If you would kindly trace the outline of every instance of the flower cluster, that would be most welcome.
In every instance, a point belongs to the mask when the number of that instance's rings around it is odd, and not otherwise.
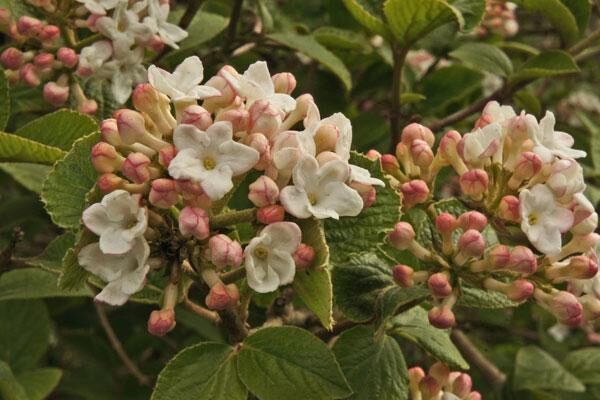
[[[409,250],[420,259],[438,266],[426,271],[415,271],[409,266],[399,265],[394,268],[395,282],[406,287],[425,282],[431,291],[435,303],[429,314],[431,324],[443,328],[454,326],[455,319],[452,309],[460,292],[457,287],[463,281],[479,287],[503,293],[510,299],[518,302],[534,297],[538,304],[552,312],[560,322],[570,326],[578,326],[585,320],[600,318],[600,292],[595,291],[597,276],[598,215],[584,193],[585,187],[582,166],[576,161],[587,153],[572,148],[573,138],[566,133],[555,130],[555,116],[549,112],[539,122],[534,116],[523,113],[518,116],[512,108],[492,102],[486,106],[473,131],[461,136],[457,131],[449,131],[441,139],[434,154],[434,134],[423,125],[411,124],[404,129],[395,155],[382,155],[381,162],[384,170],[395,178],[394,186],[402,193],[405,211],[415,207],[428,207],[439,240],[433,248],[426,248],[417,242],[413,226],[407,221],[400,221],[389,235],[389,242],[398,249]],[[441,169],[450,166],[456,174],[463,200],[471,210],[457,215],[430,207],[435,180]],[[510,247],[492,240],[486,233],[494,231],[510,236],[515,243],[522,236],[520,245]],[[567,283],[567,290],[558,290]]]
[[[126,102],[135,86],[146,80],[146,72],[142,64],[146,50],[156,53],[162,51],[165,45],[177,48],[177,43],[187,36],[186,31],[167,21],[170,6],[168,1],[154,0],[139,2],[129,2],[125,0],[78,0],[81,5],[73,9],[61,10],[55,0],[27,0],[30,4],[47,14],[49,20],[61,20],[66,22],[60,27],[28,15],[13,18],[9,9],[0,9],[0,30],[11,38],[11,46],[5,49],[0,56],[0,61],[6,70],[5,74],[11,83],[21,82],[31,87],[36,87],[45,82],[43,92],[44,99],[55,107],[64,106],[71,96],[80,111],[92,114],[97,110],[97,102],[86,97],[79,82],[93,76],[110,81],[113,96],[120,105]],[[86,37],[79,41],[79,35]]]
[[[198,56],[185,59],[173,73],[151,66],[148,71],[148,83],[138,85],[133,94],[134,109],[119,109],[101,124],[102,141],[92,147],[91,162],[100,175],[96,185],[105,195],[101,203],[94,204],[83,213],[83,224],[99,237],[99,242],[88,245],[78,255],[82,266],[108,283],[97,299],[112,304],[121,304],[142,286],[152,260],[161,259],[158,269],[166,264],[173,278],[165,290],[163,309],[154,313],[149,322],[150,332],[164,334],[174,326],[174,307],[178,295],[166,295],[179,279],[174,265],[183,265],[197,273],[210,289],[206,299],[207,308],[220,311],[235,306],[240,298],[236,284],[226,284],[221,276],[244,268],[248,286],[256,292],[266,293],[293,282],[296,270],[312,267],[316,250],[302,242],[302,232],[295,219],[354,217],[376,200],[374,185],[384,185],[382,181],[372,178],[367,170],[349,163],[352,128],[349,120],[340,113],[321,119],[318,109],[309,93],[293,99],[290,95],[297,83],[291,73],[270,74],[265,62],[255,62],[243,74],[226,65],[203,85],[203,66]],[[223,206],[242,181],[247,185],[248,200],[256,207],[236,212]],[[240,222],[252,222],[255,234],[243,248],[242,243],[227,235]]]
[[[512,2],[504,0],[486,0],[486,9],[483,21],[479,27],[478,32],[482,37],[491,33],[498,35],[504,38],[509,38],[515,36],[519,30],[519,25],[516,16],[516,11],[517,5]]]
[[[436,400],[440,399],[447,400],[482,400],[481,393],[472,390],[472,380],[469,374],[458,372],[451,372],[447,366],[438,361],[429,368],[427,375],[421,367],[414,367],[409,369],[409,390],[411,400]]]

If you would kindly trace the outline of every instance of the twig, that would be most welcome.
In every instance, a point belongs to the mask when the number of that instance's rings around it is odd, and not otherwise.
[[[227,33],[222,49],[222,53],[227,53],[234,42],[237,31],[237,27],[241,14],[243,4],[243,0],[235,0],[232,10],[228,27]]]
[[[189,0],[188,6],[185,12],[181,18],[178,25],[183,29],[187,29],[193,20],[196,14],[199,10],[204,0]]]
[[[598,28],[589,35],[571,47],[568,51],[572,56],[576,56],[589,47],[593,45],[596,41],[600,42],[600,28]]]
[[[221,319],[219,315],[215,312],[208,309],[193,302],[186,297],[183,302],[184,308],[205,319],[209,320],[212,324],[217,325],[221,324]]]
[[[401,133],[401,120],[400,122],[401,114],[401,100],[400,100],[402,85],[402,79],[403,69],[408,50],[394,45],[393,49],[394,69],[393,73],[392,94],[392,98],[390,116],[391,138],[391,152],[394,152],[396,144],[399,142]]]
[[[236,282],[244,277],[246,273],[245,268],[241,267],[240,267],[227,272],[226,272],[220,275],[221,280],[224,284],[228,284]]]
[[[464,332],[458,329],[454,329],[451,334],[452,340],[461,351],[469,363],[473,365],[475,370],[479,371],[492,387],[499,388],[505,384],[507,378],[505,374],[501,371],[489,360],[480,352]]]
[[[109,321],[105,311],[101,305],[95,302],[93,303],[100,322],[106,334],[111,345],[129,372],[137,379],[140,384],[148,386],[150,385],[151,381],[147,375],[143,374],[126,352],[120,341],[116,335]]]

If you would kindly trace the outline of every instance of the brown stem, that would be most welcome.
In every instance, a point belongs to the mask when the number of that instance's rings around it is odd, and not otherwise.
[[[390,114],[391,142],[390,152],[394,153],[396,144],[400,141],[401,129],[401,101],[400,99],[402,87],[402,79],[403,69],[408,49],[402,48],[395,45],[393,48],[393,52],[394,66],[392,88],[392,97]]]
[[[116,335],[109,321],[103,306],[95,302],[93,303],[101,325],[105,332],[111,345],[121,360],[128,371],[137,379],[140,384],[147,386],[151,384],[150,378],[142,372],[128,355],[125,350],[122,344]]]
[[[464,332],[458,329],[454,329],[451,334],[451,338],[455,344],[461,351],[469,363],[473,365],[475,370],[479,371],[492,387],[496,388],[500,388],[506,383],[506,375],[501,371],[488,359],[482,354]]]
[[[240,267],[227,272],[226,272],[220,275],[221,280],[224,284],[228,284],[236,282],[246,276],[246,271],[244,267]]]
[[[571,47],[568,51],[572,56],[576,56],[589,47],[593,45],[597,40],[600,45],[600,28],[598,28],[589,35]]]
[[[243,4],[243,0],[236,0],[233,6],[229,24],[226,37],[223,46],[223,53],[227,53],[232,45],[234,41],[236,36],[238,23],[240,18]]]
[[[183,302],[183,306],[188,310],[205,319],[209,320],[212,324],[217,325],[221,324],[221,319],[219,315],[215,312],[208,309],[193,302],[186,297]]]
[[[188,28],[196,14],[199,10],[203,2],[202,0],[189,0],[188,6],[185,12],[181,18],[179,22],[179,26],[184,29]]]

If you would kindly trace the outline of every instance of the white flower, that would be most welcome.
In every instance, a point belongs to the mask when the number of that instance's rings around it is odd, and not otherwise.
[[[153,31],[158,33],[163,42],[169,46],[178,49],[177,41],[178,42],[184,39],[189,35],[186,31],[175,24],[169,23],[167,19],[169,15],[170,7],[168,2],[162,2],[159,0],[149,0],[148,7],[148,16],[144,18],[144,23],[151,27]]]
[[[96,22],[95,26],[99,32],[113,41],[113,45],[114,51],[118,58],[125,57],[135,43],[145,43],[151,38],[154,33],[150,26],[140,22],[138,14],[134,11],[126,8],[127,3],[123,3],[116,8],[111,17],[107,16],[100,17]]]
[[[272,79],[266,62],[262,61],[258,61],[249,66],[242,76],[236,77],[225,71],[229,81],[235,85],[238,92],[241,96],[246,98],[248,107],[257,100],[266,100],[285,114],[295,109],[296,103],[292,97],[286,94],[276,93]]]
[[[196,56],[186,58],[179,66],[178,64],[173,73],[164,70],[152,65],[148,68],[148,79],[151,85],[159,91],[167,96],[173,101],[192,101],[221,95],[220,91],[212,87],[198,84],[204,79],[203,70],[203,65],[200,59]]]
[[[96,203],[87,208],[83,213],[82,218],[83,222],[88,229],[100,237],[99,246],[100,250],[106,254],[122,254],[128,252],[134,245],[136,238],[141,237],[145,232],[147,225],[147,209],[139,206],[139,196],[131,194],[124,190],[116,190],[104,196],[100,203]]]
[[[505,124],[513,118],[517,116],[514,110],[511,106],[501,105],[496,101],[492,101],[487,103],[482,113],[482,117],[488,124],[497,122],[503,125],[507,125]]]
[[[468,163],[478,165],[485,164],[490,158],[495,162],[501,162],[502,158],[503,130],[502,125],[498,122],[494,122],[471,133],[465,134],[462,140],[464,145],[463,152],[463,158]]]
[[[125,0],[78,0],[76,1],[83,4],[83,5],[90,13],[98,15],[106,15],[106,11],[113,9]]]
[[[578,193],[573,196],[573,205],[572,207],[574,215],[574,223],[571,232],[577,235],[586,235],[595,231],[598,226],[598,215],[595,211],[595,207],[583,193]]]
[[[143,65],[143,48],[135,48],[127,53],[124,57],[116,58],[104,64],[98,74],[99,76],[103,76],[111,82],[111,90],[116,101],[121,104],[125,103],[129,98],[132,92],[134,86],[146,80],[146,70]]]
[[[586,187],[583,174],[583,168],[575,160],[569,159],[561,159],[554,162],[551,168],[551,174],[546,183],[554,193],[556,197],[562,200],[563,198],[570,199],[573,195],[584,191]]]
[[[113,54],[113,48],[111,42],[107,40],[100,40],[89,46],[83,48],[79,56],[78,71],[85,71],[86,76],[91,74],[99,69]]]
[[[138,237],[133,241],[131,249],[125,253],[116,255],[112,254],[105,254],[101,249],[99,243],[94,243],[86,246],[79,252],[78,261],[81,266],[107,283],[103,290],[94,298],[98,301],[113,305],[121,305],[125,303],[129,296],[137,292],[143,288],[146,275],[149,269],[147,262],[150,251],[149,247],[146,241],[143,237]]]
[[[536,184],[531,190],[525,189],[520,192],[520,212],[522,219],[521,228],[527,236],[532,244],[541,252],[547,255],[554,255],[559,254],[562,246],[562,234],[570,229],[573,223],[573,213],[568,209],[557,206],[553,193],[546,185],[540,184]]]
[[[233,141],[232,123],[222,121],[215,123],[204,132],[191,125],[184,124],[177,127],[174,132],[173,138],[175,146],[178,151],[177,155],[171,162],[168,169],[171,176],[176,179],[191,180],[200,184],[205,193],[213,200],[218,200],[233,188],[232,177],[240,175],[251,169],[258,161],[260,157],[259,152],[248,146]]]
[[[285,187],[280,194],[280,200],[286,211],[298,218],[307,218],[314,216],[319,219],[330,218],[337,219],[341,216],[357,216],[363,208],[363,202],[360,195],[346,184],[350,176],[350,168],[346,162],[336,160],[330,161],[320,167],[315,158],[307,156],[300,160],[293,171],[293,179],[294,185]]]
[[[341,159],[345,161],[349,160],[352,141],[352,128],[350,120],[346,116],[341,113],[336,113],[318,122],[317,130],[324,125],[331,125],[335,127],[338,134],[338,138],[336,143],[335,152]]]
[[[367,169],[351,164],[349,164],[351,172],[349,180],[349,183],[356,182],[362,184],[377,186],[386,186],[384,182],[376,178],[371,177],[370,173]]]
[[[244,265],[246,270],[248,286],[257,292],[266,293],[276,290],[279,286],[291,283],[295,275],[295,263],[293,259],[293,254],[301,242],[301,229],[293,222],[276,222],[265,227],[257,237],[253,238],[244,250],[245,261]]]
[[[555,124],[555,117],[553,113],[548,111],[543,119],[538,123],[535,117],[528,114],[525,119],[529,135],[534,144],[533,151],[539,155],[544,162],[552,162],[555,156],[563,158],[581,158],[586,156],[586,152],[580,150],[572,149],[574,142],[573,137],[567,133],[554,130]]]

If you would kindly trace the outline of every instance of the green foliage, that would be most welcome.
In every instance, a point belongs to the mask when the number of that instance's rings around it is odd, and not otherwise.
[[[18,381],[7,363],[3,361],[0,361],[0,395],[2,395],[2,398],[6,400],[28,400],[28,396],[23,387]]]
[[[40,193],[42,189],[42,185],[50,171],[51,167],[45,165],[39,164],[15,162],[16,163],[0,163],[0,169],[10,175],[18,182],[26,188],[36,193]]]
[[[478,70],[480,70],[504,77],[511,75],[513,71],[513,66],[509,57],[500,49],[496,46],[483,43],[466,43],[450,53],[450,56],[459,60],[466,65]]]
[[[0,130],[5,130],[7,124],[10,116],[11,110],[11,103],[9,85],[7,80],[4,74],[4,70],[0,68]]]
[[[489,291],[482,289],[462,285],[461,288],[461,294],[458,300],[458,305],[465,307],[488,309],[496,309],[519,306],[519,304],[508,299],[504,294],[494,291]]]
[[[47,145],[11,134],[0,132],[0,162],[25,162],[46,164],[50,165],[64,156],[65,152],[59,148]]]
[[[58,274],[34,268],[27,268],[10,271],[0,275],[0,301],[4,300],[23,299],[33,299],[55,297],[69,297],[84,296],[91,297],[92,293],[88,288],[84,288],[74,291],[67,291],[61,290],[58,286]]]
[[[520,390],[527,389],[531,390],[540,389],[552,389],[573,392],[583,392],[586,388],[577,378],[550,355],[539,347],[533,346],[528,346],[521,348],[517,354],[515,362],[514,383],[515,389]]]
[[[533,12],[541,14],[549,20],[560,33],[564,41],[568,44],[572,44],[579,36],[579,30],[576,18],[571,12],[569,8],[559,0],[516,0],[515,3],[528,9]]]
[[[387,37],[390,33],[384,19],[382,8],[384,1],[382,0],[343,0],[344,4],[357,21],[371,31]]]
[[[60,369],[54,368],[42,368],[24,372],[18,375],[17,379],[21,385],[25,390],[28,400],[43,400],[47,398],[56,387],[58,385],[63,373]]]
[[[530,79],[546,77],[554,77],[562,75],[566,75],[576,73],[580,71],[574,59],[568,54],[559,50],[552,50],[540,54],[530,59],[519,68],[511,78],[514,81],[520,81]]]
[[[598,368],[598,364],[600,361],[600,349],[592,347],[584,348],[569,353],[563,361],[563,367],[582,382],[588,385],[591,384],[600,384],[600,371]]]

